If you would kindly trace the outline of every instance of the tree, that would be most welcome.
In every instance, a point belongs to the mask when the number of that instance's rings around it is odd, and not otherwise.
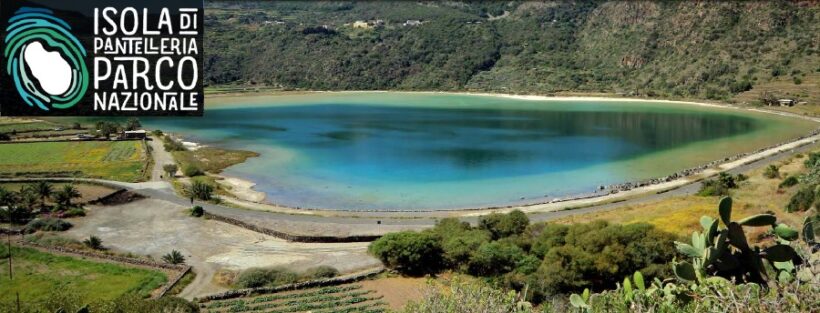
[[[11,138],[8,134],[4,133],[0,133],[0,141],[10,141],[11,139]]]
[[[125,125],[126,130],[132,131],[141,128],[142,126],[138,118],[134,117],[130,117],[127,121]]]
[[[97,250],[103,250],[102,241],[99,237],[93,235],[83,241],[83,244],[92,249]]]
[[[97,123],[96,123],[95,127],[99,134],[107,139],[110,139],[111,134],[115,133],[118,131],[119,127],[116,123],[105,121],[101,121]]]
[[[73,184],[67,184],[69,185],[64,185],[62,189],[56,192],[54,197],[56,202],[60,208],[64,209],[71,208],[73,199],[82,197],[81,193],[76,189]]]
[[[170,264],[183,264],[185,261],[185,259],[181,252],[180,252],[176,250],[172,250],[171,252],[162,256],[162,260]]]
[[[34,211],[34,210],[37,205],[39,201],[38,197],[34,190],[30,186],[20,190],[17,194],[18,205],[27,209],[30,211]]]
[[[30,189],[40,198],[41,211],[46,211],[46,200],[52,196],[53,192],[53,188],[51,184],[45,181],[40,181],[30,185]]]
[[[441,269],[442,259],[442,249],[435,235],[428,232],[422,232],[404,231],[406,232],[389,233],[370,244],[368,251],[379,259],[388,267],[409,275],[420,275],[437,272]]]
[[[16,204],[17,200],[16,194],[6,189],[2,186],[0,186],[0,207],[9,206]]]
[[[171,178],[175,177],[176,173],[178,170],[178,166],[175,164],[167,164],[163,165],[163,170],[169,178]]]

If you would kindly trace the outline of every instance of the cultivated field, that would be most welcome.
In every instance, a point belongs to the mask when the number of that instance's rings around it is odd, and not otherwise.
[[[147,296],[150,292],[164,284],[167,280],[166,274],[156,271],[127,267],[111,263],[100,263],[64,256],[55,255],[28,248],[12,247],[14,278],[9,281],[8,249],[4,244],[0,249],[0,306],[17,301],[15,292],[19,292],[20,300],[25,302],[42,300],[47,298],[51,292],[63,289],[69,289],[82,295],[87,302],[100,299],[112,299],[129,292],[135,292]]]
[[[301,312],[324,313],[370,312],[374,313],[387,311],[387,303],[380,299],[384,298],[373,290],[363,288],[361,284],[344,285],[260,295],[242,298],[207,302],[200,304],[204,312],[259,312],[280,313]]]
[[[0,144],[0,175],[24,177],[29,176],[75,176],[99,178],[132,182],[141,180],[149,159],[141,142],[133,141],[112,142],[108,141],[85,141],[81,142],[39,142],[8,144]]]

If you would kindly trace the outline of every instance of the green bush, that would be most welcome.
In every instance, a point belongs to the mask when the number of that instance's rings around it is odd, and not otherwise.
[[[763,176],[767,178],[772,179],[779,177],[780,175],[778,166],[772,164],[772,165],[767,166],[765,170],[764,171]]]
[[[778,185],[779,188],[790,187],[797,185],[799,182],[798,178],[795,176],[790,176],[786,178]]]
[[[28,223],[25,228],[28,232],[39,231],[65,231],[71,228],[73,225],[70,223],[61,219],[48,217],[50,218],[42,218],[36,219]]]
[[[529,220],[525,213],[519,210],[515,210],[507,214],[494,213],[486,216],[479,219],[479,228],[487,231],[491,234],[491,238],[495,240],[523,233],[526,228],[529,224]]]
[[[472,255],[469,260],[468,266],[470,274],[477,276],[493,276],[510,272],[516,268],[519,262],[523,260],[526,254],[521,248],[509,241],[484,242]]]
[[[84,239],[83,244],[87,247],[95,250],[99,250],[103,249],[102,242],[102,241],[99,237],[91,235],[88,239]]]
[[[204,173],[201,168],[195,165],[191,164],[187,164],[182,167],[183,176],[184,175],[188,177],[194,177],[204,175]]]
[[[194,206],[191,210],[190,215],[194,217],[200,217],[204,215],[204,209],[200,206]]]
[[[75,207],[65,211],[62,215],[62,217],[66,218],[87,216],[86,215],[86,213],[84,209],[79,207]]]
[[[210,201],[213,197],[214,187],[207,183],[197,180],[193,180],[191,185],[188,189],[187,192],[189,196],[199,200],[206,201]]]
[[[242,272],[237,279],[236,284],[238,287],[245,288],[254,288],[266,286],[276,286],[298,282],[299,275],[296,273],[283,268],[251,268]]]
[[[721,172],[717,179],[706,179],[701,183],[701,187],[697,194],[700,196],[724,196],[729,195],[730,189],[738,188],[737,182],[739,179],[726,173]]]
[[[312,280],[313,279],[318,279],[331,278],[339,275],[339,271],[335,268],[330,266],[318,266],[306,270],[301,276],[306,279]]]
[[[667,276],[669,272],[668,262],[675,256],[676,252],[673,244],[674,236],[656,229],[652,225],[644,224],[616,225],[601,221],[591,223],[568,225],[566,231],[556,227],[551,233],[555,236],[541,235],[534,245],[545,256],[538,270],[531,278],[531,287],[537,299],[559,293],[577,292],[587,288],[594,290],[601,290],[615,287],[620,278],[639,270],[648,277]],[[543,239],[547,243],[538,243]]]
[[[800,212],[805,211],[812,207],[815,201],[815,188],[812,186],[807,186],[800,189],[790,200],[786,207],[786,212]]]
[[[172,250],[171,252],[162,256],[162,260],[170,264],[181,264],[185,263],[185,258],[182,254],[182,253],[176,250]]]
[[[373,255],[379,259],[388,267],[393,268],[403,273],[411,275],[418,275],[430,273],[435,273],[441,270],[442,264],[442,249],[438,237],[428,232],[422,232],[404,231],[406,232],[391,233],[387,234],[370,244],[368,251]]]

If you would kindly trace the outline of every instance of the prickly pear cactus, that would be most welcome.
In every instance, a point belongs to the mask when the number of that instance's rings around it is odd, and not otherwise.
[[[777,218],[770,214],[760,214],[744,218],[738,221],[732,221],[732,199],[724,196],[718,206],[719,220],[706,216],[701,218],[700,223],[703,228],[703,234],[697,231],[692,234],[691,243],[675,242],[677,250],[689,257],[691,261],[673,261],[673,269],[677,277],[683,280],[700,282],[710,277],[720,277],[738,282],[764,283],[768,280],[766,268],[772,269],[778,273],[778,279],[789,279],[794,273],[794,266],[803,263],[801,259],[789,243],[799,238],[799,232],[785,224],[777,223]],[[776,244],[765,248],[750,246],[744,231],[744,227],[770,227],[772,232],[776,237]]]

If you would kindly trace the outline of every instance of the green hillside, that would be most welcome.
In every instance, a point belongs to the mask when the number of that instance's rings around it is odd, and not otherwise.
[[[542,94],[567,91],[621,93],[629,95],[728,100],[754,87],[779,84],[816,86],[820,75],[820,39],[820,7],[814,2],[636,2],[419,2],[279,2],[209,1],[206,5],[206,82],[209,86],[250,85],[288,89],[343,90],[347,89],[468,90]],[[354,27],[354,21],[372,22],[369,28]],[[404,25],[409,20],[419,20],[421,25]],[[798,91],[794,96],[813,98]]]

